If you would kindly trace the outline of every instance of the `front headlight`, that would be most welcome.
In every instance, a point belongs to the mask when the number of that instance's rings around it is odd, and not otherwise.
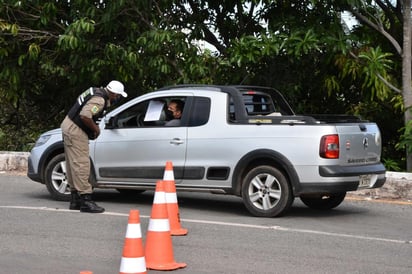
[[[51,138],[51,135],[41,135],[36,142],[34,146],[34,147],[43,145],[44,144]]]

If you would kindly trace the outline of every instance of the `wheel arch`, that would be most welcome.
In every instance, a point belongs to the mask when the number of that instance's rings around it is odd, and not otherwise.
[[[55,156],[59,154],[64,153],[64,146],[63,141],[60,141],[48,147],[42,155],[42,156],[39,162],[39,172],[41,180],[44,184],[45,181],[46,173],[46,168],[48,164]]]
[[[291,185],[293,196],[295,193],[299,193],[300,185],[300,181],[296,171],[292,163],[282,154],[276,151],[271,150],[267,149],[259,149],[250,152],[243,156],[239,161],[235,167],[233,174],[232,183],[232,187],[234,194],[240,196],[242,187],[242,180],[248,171],[257,166],[263,165],[267,165],[272,166],[278,169],[284,173]]]
[[[64,154],[64,145],[63,141],[60,141],[56,143],[47,148],[47,149],[43,154],[39,162],[39,173],[41,177],[41,180],[44,184],[46,177],[46,168],[48,164],[56,155],[60,154]],[[97,182],[94,164],[91,158],[90,159],[90,167],[91,169],[89,178],[90,182],[93,186],[97,186]]]

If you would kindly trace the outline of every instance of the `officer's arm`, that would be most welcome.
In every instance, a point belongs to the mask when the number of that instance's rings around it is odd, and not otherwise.
[[[95,123],[92,119],[82,115],[80,115],[80,117],[83,123],[94,132],[96,139],[100,134],[100,129]]]

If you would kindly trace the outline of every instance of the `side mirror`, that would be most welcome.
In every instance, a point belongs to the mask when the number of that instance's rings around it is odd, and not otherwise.
[[[116,116],[108,118],[105,119],[105,129],[113,129],[118,128],[118,117]]]

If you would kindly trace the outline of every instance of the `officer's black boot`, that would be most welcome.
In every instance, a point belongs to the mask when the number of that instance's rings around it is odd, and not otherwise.
[[[92,200],[91,195],[92,194],[81,194],[80,197],[81,199],[80,212],[97,213],[101,213],[105,211],[105,209],[101,207],[100,207]]]
[[[80,210],[81,202],[80,196],[77,191],[71,191],[71,196],[69,208],[71,210]]]

